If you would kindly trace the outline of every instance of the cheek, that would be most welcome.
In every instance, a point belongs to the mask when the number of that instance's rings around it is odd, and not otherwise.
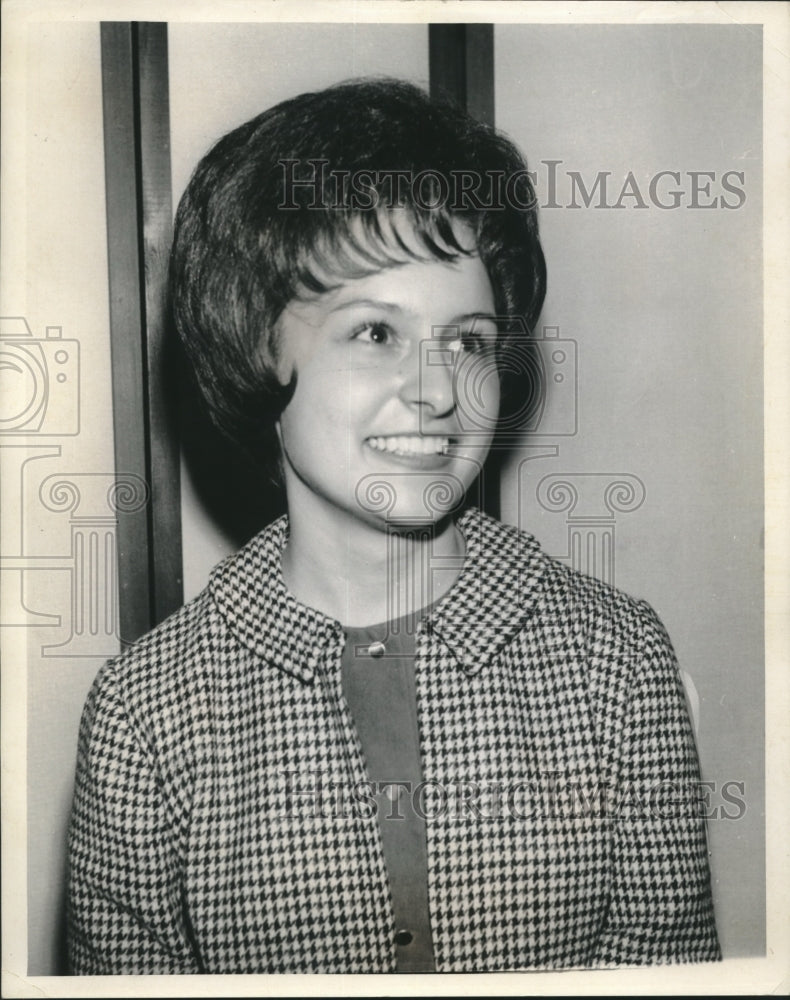
[[[489,429],[493,432],[498,421],[501,398],[500,379],[495,360],[482,359],[473,361],[458,372],[456,384],[456,401],[463,423],[475,428],[480,432]]]
[[[281,446],[293,453],[297,450],[315,452],[331,444],[334,448],[342,445],[352,430],[354,417],[357,408],[358,394],[344,373],[325,368],[319,369],[307,367],[298,375],[294,394],[279,418],[278,429]]]

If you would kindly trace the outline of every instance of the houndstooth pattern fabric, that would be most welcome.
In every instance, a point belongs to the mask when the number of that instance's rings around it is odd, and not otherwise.
[[[679,674],[667,635],[650,608],[547,557],[533,538],[471,509],[459,521],[468,548],[464,568],[454,587],[419,626],[415,661],[428,844],[429,898],[437,971],[462,972],[705,961],[720,958],[711,901],[705,828],[693,801],[698,765]],[[298,603],[286,590],[279,565],[288,525],[282,518],[217,567],[205,592],[100,671],[83,711],[70,835],[69,950],[74,973],[390,972],[395,970],[395,929],[376,815],[348,805],[342,794],[367,779],[361,749],[342,691],[340,667],[344,636],[340,624]]]

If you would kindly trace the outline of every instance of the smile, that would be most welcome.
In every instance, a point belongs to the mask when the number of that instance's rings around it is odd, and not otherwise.
[[[447,454],[450,447],[450,438],[437,436],[427,437],[416,435],[383,436],[367,438],[367,444],[375,450],[401,456]]]

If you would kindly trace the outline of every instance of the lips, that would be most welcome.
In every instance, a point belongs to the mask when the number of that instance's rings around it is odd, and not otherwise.
[[[447,455],[450,448],[451,438],[442,436],[401,435],[393,435],[389,436],[375,436],[367,439],[367,443],[373,450],[402,457],[442,455]]]

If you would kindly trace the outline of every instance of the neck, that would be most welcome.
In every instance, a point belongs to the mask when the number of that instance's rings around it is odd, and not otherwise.
[[[349,626],[364,626],[413,614],[441,598],[453,584],[461,569],[465,548],[462,534],[451,518],[423,528],[398,528],[384,524],[368,523],[350,514],[339,518],[335,509],[328,519],[315,510],[305,511],[297,504],[294,510],[289,504],[289,539],[283,555],[282,566],[286,586],[296,599]]]

